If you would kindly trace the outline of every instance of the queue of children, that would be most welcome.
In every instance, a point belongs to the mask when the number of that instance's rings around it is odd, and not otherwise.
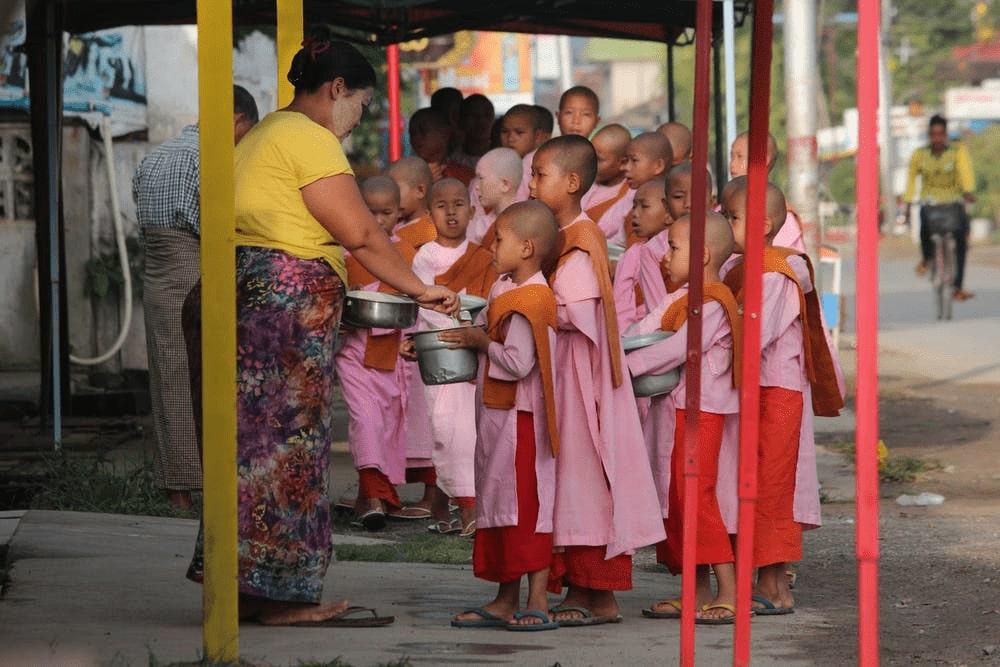
[[[800,223],[778,187],[768,183],[764,220],[747,219],[746,134],[731,147],[732,180],[719,189],[718,202],[708,173],[703,264],[691,265],[692,133],[678,122],[636,135],[617,123],[600,127],[600,102],[592,90],[578,85],[562,94],[556,115],[535,105],[515,105],[494,123],[489,99],[444,88],[409,121],[414,157],[403,158],[361,185],[366,203],[419,278],[489,302],[476,323],[458,328],[450,318],[422,310],[415,329],[436,331],[449,346],[473,349],[480,355],[479,381],[424,387],[412,343],[402,331],[344,328],[336,365],[349,415],[349,443],[359,480],[357,497],[343,502],[369,530],[379,530],[390,520],[429,520],[429,531],[474,539],[473,574],[498,585],[495,599],[454,616],[452,626],[532,631],[622,622],[615,592],[632,589],[632,556],[642,547],[656,545],[657,560],[675,574],[682,570],[684,504],[696,502],[696,622],[729,625],[735,618],[739,387],[742,380],[761,383],[754,563],[754,614],[762,616],[793,614],[795,604],[786,570],[802,557],[802,531],[821,525],[812,417],[836,414],[843,404],[843,378],[822,323],[812,268],[805,253]],[[632,378],[673,372],[687,361],[688,278],[698,271],[703,279],[702,333],[697,498],[687,498],[682,480],[687,384],[683,376],[672,392],[636,399]],[[749,224],[761,225],[765,239],[760,378],[741,378],[742,253]],[[652,604],[642,614],[650,618],[680,618],[681,602],[677,595]],[[349,289],[382,290],[380,283],[349,258]],[[651,345],[625,353],[623,336],[671,332]],[[396,485],[423,482],[423,498],[409,506],[399,499]],[[566,589],[560,604],[549,607],[548,595]],[[521,604],[521,579],[528,581],[526,604]],[[769,168],[778,155],[772,138]],[[625,249],[612,260],[608,247]]]

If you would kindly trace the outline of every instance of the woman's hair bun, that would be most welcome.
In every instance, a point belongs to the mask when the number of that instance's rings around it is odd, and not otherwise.
[[[302,43],[302,47],[293,57],[287,76],[288,81],[294,86],[297,92],[313,92],[326,82],[342,77],[348,89],[359,89],[375,86],[375,72],[371,65],[356,48],[344,41],[331,39],[332,35],[327,26],[315,26]]]

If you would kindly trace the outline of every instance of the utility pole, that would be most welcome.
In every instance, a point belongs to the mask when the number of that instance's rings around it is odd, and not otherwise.
[[[888,59],[891,52],[890,31],[894,13],[892,0],[881,0],[881,16],[879,62],[879,133],[881,184],[881,202],[883,214],[889,224],[893,222],[895,207],[894,169],[895,149],[891,119],[891,111],[893,104],[893,93],[892,82],[888,68]]]
[[[817,38],[817,0],[784,0],[784,77],[787,113],[787,124],[788,199],[802,220],[805,243],[814,264],[818,261],[819,247],[821,239],[818,210],[818,171],[817,124],[818,71]]]

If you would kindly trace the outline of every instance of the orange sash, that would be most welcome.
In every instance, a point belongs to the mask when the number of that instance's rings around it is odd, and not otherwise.
[[[614,303],[613,286],[610,273],[606,238],[597,225],[591,219],[579,220],[560,232],[562,239],[561,249],[557,264],[557,268],[565,262],[572,251],[579,250],[588,254],[598,281],[608,338],[608,345],[610,350],[613,382],[615,389],[622,384],[621,351],[621,343],[617,321],[617,315]]]
[[[414,222],[405,224],[397,228],[395,232],[396,236],[408,243],[416,249],[429,242],[436,240],[437,236],[437,231],[428,213]]]
[[[490,303],[488,311],[488,333],[492,341],[502,342],[501,326],[512,314],[517,313],[525,317],[531,325],[534,343],[541,376],[545,403],[547,428],[553,455],[557,455],[559,446],[555,407],[553,368],[548,331],[556,329],[556,304],[553,292],[548,286],[531,284],[512,290],[496,298]],[[517,382],[500,380],[489,377],[490,362],[487,356],[483,387],[483,404],[490,408],[509,410],[515,408]]]
[[[588,218],[596,222],[600,220],[610,209],[626,196],[629,190],[629,186],[627,181],[623,181],[617,193],[609,199],[589,208],[585,212]]]
[[[704,285],[703,303],[714,301],[718,302],[723,308],[731,329],[733,344],[732,378],[734,387],[739,388],[741,381],[742,322],[737,301],[733,294],[727,285],[717,282],[711,282]],[[661,330],[676,332],[688,319],[689,292],[675,302],[666,310],[661,321]]]
[[[498,276],[492,265],[492,255],[482,247],[474,243],[469,242],[467,251],[446,271],[435,278],[435,283],[446,287],[457,293],[464,289],[468,294],[482,298],[486,298]]]
[[[484,250],[490,251],[495,240],[496,234],[496,221],[493,221],[488,228],[481,240],[479,244]]]
[[[823,329],[818,292],[814,287],[808,294],[804,293],[796,273],[787,261],[790,256],[802,257],[808,268],[811,282],[815,285],[813,268],[808,256],[793,249],[768,246],[764,250],[764,273],[778,273],[790,279],[798,289],[800,304],[800,316],[803,327],[803,343],[808,378],[812,389],[812,401],[814,414],[820,416],[837,416],[845,404],[837,382],[834,364]],[[740,263],[726,275],[725,281],[742,303],[745,263]]]
[[[365,367],[386,372],[395,370],[401,336],[401,332],[397,330],[390,333],[377,336],[369,334],[365,350],[364,363]],[[378,291],[384,293],[396,293],[394,289],[381,282],[358,262],[353,256],[347,256],[346,261],[349,286],[353,288],[379,282]],[[416,251],[409,243],[402,241],[397,241],[393,244],[407,263],[411,264]]]

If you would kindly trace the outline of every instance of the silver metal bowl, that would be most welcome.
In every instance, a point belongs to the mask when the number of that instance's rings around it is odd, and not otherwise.
[[[354,327],[365,328],[405,329],[415,324],[419,307],[415,301],[404,296],[368,291],[350,291],[346,294],[343,318],[344,322]]]
[[[649,374],[632,377],[633,392],[636,397],[652,397],[667,394],[677,387],[680,381],[680,367],[663,374],[655,375]],[[672,336],[673,332],[658,331],[642,335],[625,337],[622,342],[623,349],[626,353],[649,346]]]
[[[438,385],[472,381],[476,379],[478,372],[478,353],[470,349],[452,349],[449,344],[438,340],[438,333],[451,330],[455,328],[444,328],[418,332],[411,334],[416,350],[421,378],[425,385]]]
[[[609,261],[614,262],[619,261],[626,250],[624,246],[617,244],[612,243],[608,243],[608,251]]]
[[[462,294],[460,297],[460,310],[462,314],[462,319],[467,319],[475,323],[477,317],[487,305],[487,300],[473,295]],[[468,313],[468,318],[465,317],[465,313]]]

